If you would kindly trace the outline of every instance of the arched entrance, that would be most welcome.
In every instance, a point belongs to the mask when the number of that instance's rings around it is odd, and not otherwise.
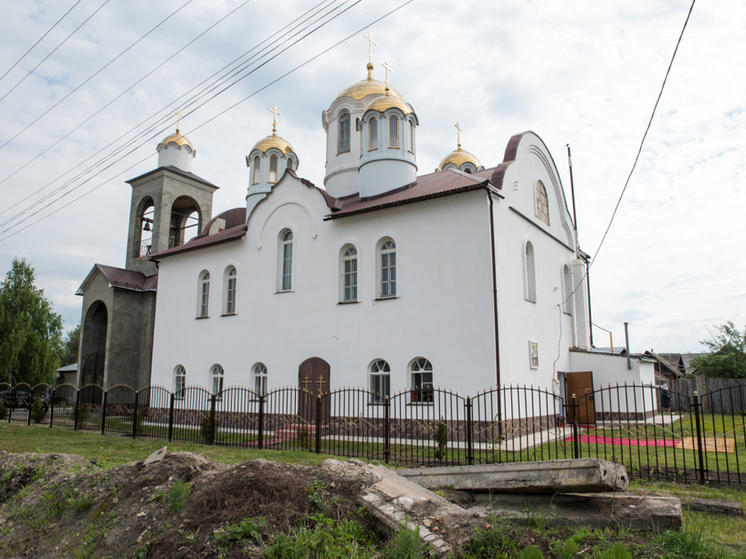
[[[306,360],[299,366],[299,384],[300,390],[298,415],[309,423],[315,423],[317,419],[317,397],[322,396],[329,393],[330,377],[330,365],[321,358],[315,357]],[[321,419],[322,423],[328,421],[330,414],[330,398],[322,398]]]
[[[106,306],[103,302],[97,301],[88,308],[81,337],[81,357],[80,388],[91,383],[102,387],[104,382],[105,354],[108,319],[108,314]]]

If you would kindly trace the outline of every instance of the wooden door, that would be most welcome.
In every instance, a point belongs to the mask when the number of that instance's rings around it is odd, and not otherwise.
[[[578,423],[583,424],[595,425],[595,411],[593,381],[593,376],[592,372],[569,372],[565,374],[566,382],[566,392],[568,400],[568,421],[574,422],[574,411],[572,405],[572,398],[574,394],[577,398],[578,410]]]
[[[330,365],[321,358],[314,357],[306,360],[299,366],[299,383],[300,391],[299,396],[298,413],[307,423],[316,423],[317,397],[329,394],[330,372]],[[328,421],[330,414],[330,397],[322,398],[321,417],[322,423]]]

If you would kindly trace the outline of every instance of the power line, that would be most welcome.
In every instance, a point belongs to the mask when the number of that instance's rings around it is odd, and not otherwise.
[[[98,167],[106,163],[107,160],[112,158],[117,155],[142,138],[152,133],[156,128],[164,123],[167,119],[171,118],[171,112],[161,117],[147,129],[136,134],[136,136],[128,140],[122,145],[114,149],[114,151],[103,157],[97,162],[93,164],[83,171],[39,200],[33,203],[21,211],[4,222],[0,224],[0,226],[4,226],[17,219],[59,192]],[[320,12],[322,10],[313,11],[317,8],[329,0],[325,0],[309,10],[257,45],[215,73],[210,77],[213,77],[226,68],[228,68],[254,50],[259,46],[270,41],[274,37],[280,35],[289,28],[292,28],[293,24],[297,24],[296,28],[305,23]],[[169,108],[174,102],[166,104],[163,109],[157,111],[140,123],[129,130],[87,159],[82,163],[55,179],[51,181],[46,185],[24,199],[24,201],[46,188],[76,168],[89,161],[97,155],[113,145],[120,140],[126,137],[129,133],[134,131],[139,127],[143,125],[149,120],[157,116],[161,111]],[[208,87],[213,87],[209,92],[206,87],[198,94],[191,97],[186,106],[188,107],[201,97],[204,97],[206,90],[208,93],[216,88],[215,84],[225,83],[226,76],[232,73],[235,77],[236,71],[232,70],[222,76]],[[146,141],[147,142],[155,138],[158,134],[163,132],[166,129],[160,128],[153,136],[149,136]],[[310,24],[299,32],[297,32],[284,40],[285,43],[291,38],[308,29]],[[206,82],[210,80],[209,77],[197,86],[189,91],[193,91]],[[189,92],[176,99],[176,102],[181,101]],[[141,147],[146,142],[142,142],[137,148]],[[241,78],[230,85],[235,85]],[[271,58],[273,59],[280,54],[285,50]],[[333,10],[322,16],[324,17],[333,11]],[[14,207],[22,203],[20,202],[12,206]],[[205,105],[206,101],[198,106]],[[249,74],[256,70],[255,67]],[[129,151],[125,156],[133,152]],[[247,63],[244,63],[244,70]],[[358,0],[356,4],[362,1]],[[276,39],[274,43],[279,42]],[[251,58],[254,58],[258,55],[255,55]],[[345,0],[346,4],[349,0]],[[300,21],[300,25],[296,23]],[[292,46],[299,41],[296,41]],[[0,214],[5,213],[0,211]],[[61,197],[66,195],[64,193]],[[215,97],[214,95],[211,99]]]
[[[106,5],[111,0],[105,0],[90,16],[77,27],[58,45],[43,59],[33,68],[16,84],[0,98],[0,103],[13,91],[20,85],[44,63],[49,58],[61,47]],[[1,145],[0,149],[2,149]]]
[[[415,0],[409,0],[391,10],[310,58],[274,80],[258,89],[223,111],[188,132],[193,132],[246,101],[267,88],[285,78],[315,60],[346,42],[357,35],[413,2]],[[7,239],[51,216],[105,185],[111,180],[118,177],[152,156],[149,155],[103,182],[41,217],[37,220],[21,228],[9,233],[13,227],[0,231],[0,242]],[[78,188],[95,177],[90,177],[81,184],[74,188]],[[96,176],[116,163],[112,163],[95,175]],[[129,152],[127,156],[143,146],[142,144]],[[37,214],[51,205],[51,203],[33,214]],[[73,191],[69,191],[66,195]]]
[[[55,23],[52,27],[43,34],[41,38],[36,41],[13,65],[10,69],[8,69],[0,78],[0,82],[42,41],[53,30],[57,27],[57,25],[83,0],[77,0],[73,6],[61,17]]]
[[[92,79],[100,73],[148,36],[194,0],[188,0],[182,5],[146,33],[135,41],[93,74],[72,90],[25,127],[0,146],[1,150],[35,124],[50,112],[75,93]],[[106,0],[105,4],[109,2]]]

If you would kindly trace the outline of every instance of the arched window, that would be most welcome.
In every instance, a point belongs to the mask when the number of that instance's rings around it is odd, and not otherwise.
[[[265,395],[267,391],[267,382],[268,378],[267,367],[261,362],[254,365],[252,372],[253,376],[253,382],[254,390],[257,395]]]
[[[206,271],[203,271],[200,276],[199,289],[198,314],[198,318],[205,318],[209,316],[209,303],[210,281],[210,273]]]
[[[536,302],[536,280],[533,244],[529,241],[526,241],[525,245],[524,254],[524,295],[526,300],[532,302]]]
[[[379,241],[378,260],[378,298],[382,298],[395,297],[397,293],[397,277],[396,268],[397,264],[396,255],[396,246],[393,240],[389,238],[385,238]]]
[[[222,393],[224,384],[224,370],[222,366],[216,363],[211,369],[211,381],[212,391],[218,398],[222,397]]]
[[[369,138],[368,147],[369,151],[376,150],[378,146],[378,120],[374,117],[369,120]]]
[[[351,245],[345,245],[340,252],[341,257],[340,266],[341,273],[340,298],[341,302],[352,302],[357,301],[358,285],[358,270],[357,251],[355,247]]]
[[[183,399],[185,395],[184,392],[186,385],[186,371],[183,365],[177,365],[174,370],[174,392],[175,398],[179,399]]]
[[[388,120],[389,127],[388,144],[390,148],[399,148],[399,120],[397,116],[391,115]]]
[[[411,386],[411,402],[433,403],[433,371],[431,363],[426,358],[417,358],[410,364]]]
[[[339,124],[338,153],[349,152],[350,150],[350,113],[344,112],[340,117]]]
[[[237,276],[237,269],[233,266],[229,266],[225,272],[225,283],[224,314],[228,315],[236,313],[236,298]]]
[[[259,184],[260,180],[260,172],[261,160],[258,155],[254,157],[253,163],[252,180],[252,185]]]
[[[292,158],[288,157],[286,161],[287,161],[286,168],[289,170],[294,170],[294,162]]]
[[[371,403],[384,403],[386,397],[390,397],[390,365],[384,360],[377,359],[369,366],[370,379]]]
[[[572,278],[569,266],[565,264],[562,271],[563,289],[563,300],[562,304],[563,310],[566,314],[572,315],[572,305],[573,293]]]
[[[280,251],[279,249],[280,258],[279,291],[290,291],[292,287],[293,248],[293,233],[289,230],[285,230],[280,237]]]
[[[415,129],[414,122],[410,120],[409,122],[410,138],[410,146],[409,151],[412,153],[416,152],[415,151]]]
[[[278,178],[278,159],[277,155],[271,155],[269,164],[269,168],[268,183],[276,183]]]
[[[536,186],[536,205],[535,214],[540,220],[549,225],[549,214],[548,199],[546,189],[541,181],[537,181]]]

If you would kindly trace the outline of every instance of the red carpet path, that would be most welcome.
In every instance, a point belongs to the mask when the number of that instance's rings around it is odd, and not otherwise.
[[[680,445],[682,441],[669,439],[664,440],[660,439],[637,439],[617,438],[587,435],[581,435],[578,440],[583,443],[610,445],[643,446],[653,446],[674,447]],[[573,439],[571,436],[564,440],[570,443]]]

